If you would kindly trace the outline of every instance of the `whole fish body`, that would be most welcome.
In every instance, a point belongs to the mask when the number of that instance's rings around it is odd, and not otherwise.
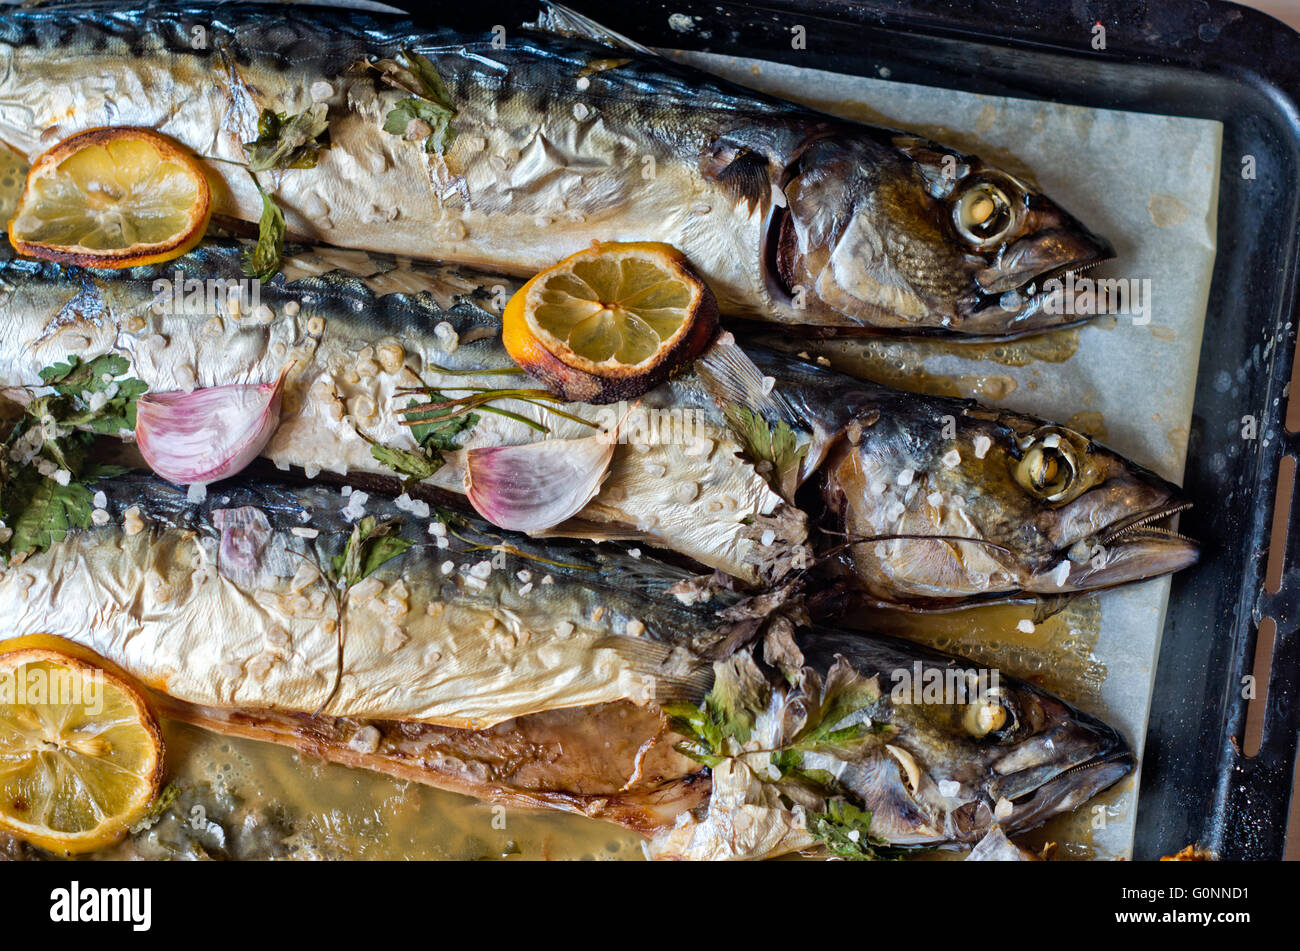
[[[277,742],[344,762],[511,804],[560,808],[614,821],[651,836],[652,856],[701,858],[760,857],[814,846],[805,815],[816,799],[766,783],[770,754],[735,751],[709,770],[676,752],[682,729],[662,708],[697,703],[718,677],[744,689],[758,745],[786,743],[815,703],[838,697],[845,722],[870,721],[869,742],[849,753],[832,746],[804,765],[833,772],[842,794],[872,812],[872,836],[897,847],[971,845],[998,823],[1012,835],[1074,807],[1131,770],[1132,756],[1116,731],[1033,686],[1003,675],[982,695],[942,698],[896,687],[901,675],[949,681],[978,674],[969,663],[893,639],[783,626],[782,655],[797,675],[792,681],[758,665],[745,647],[711,666],[704,654],[733,639],[735,595],[685,605],[669,591],[681,570],[618,549],[500,535],[473,519],[452,521],[449,546],[430,545],[423,526],[389,503],[371,503],[366,512],[382,520],[404,519],[399,532],[416,545],[385,563],[335,605],[324,570],[347,543],[357,514],[339,490],[240,479],[199,503],[153,476],[130,474],[98,483],[109,518],[0,573],[0,607],[6,635],[56,637],[117,666],[156,692],[162,711],[226,733]],[[339,619],[345,623],[343,675],[332,693]]]
[[[708,374],[693,369],[648,394],[623,422],[629,438],[617,446],[609,475],[595,499],[556,532],[641,539],[751,583],[770,583],[811,565],[806,515],[782,499],[749,460],[720,403],[771,408],[808,446],[800,476],[815,498],[803,505],[829,511],[823,522],[852,583],[881,604],[929,610],[1003,598],[1058,596],[1171,572],[1195,561],[1197,547],[1163,526],[1186,505],[1176,487],[1074,431],[1030,416],[991,409],[970,401],[905,393],[749,345],[747,361],[705,359]],[[398,410],[411,399],[400,388],[422,384],[446,389],[526,385],[517,378],[471,373],[513,367],[500,341],[497,305],[515,286],[509,278],[408,263],[359,252],[292,250],[281,278],[259,287],[256,307],[239,281],[240,243],[213,240],[172,263],[111,273],[14,259],[0,262],[0,388],[38,387],[41,369],[76,355],[89,358],[112,350],[128,358],[132,373],[156,391],[273,380],[290,363],[281,423],[264,454],[278,465],[343,473],[389,473],[371,454],[369,439],[400,448],[417,448]],[[466,448],[587,435],[591,429],[514,399],[496,404],[552,428],[548,434],[487,412],[462,438]],[[464,492],[464,454],[453,451],[429,483],[452,492]],[[1030,482],[1033,461],[1058,472],[1051,492]],[[245,295],[244,305],[203,292],[214,280]],[[566,403],[566,411],[613,426],[597,407]]]
[[[279,466],[347,473],[395,474],[374,460],[369,440],[409,450],[417,447],[399,409],[427,398],[401,394],[402,388],[427,385],[459,397],[469,388],[537,387],[526,374],[503,376],[488,372],[515,367],[500,341],[499,303],[516,287],[512,279],[399,262],[361,252],[297,250],[285,257],[283,278],[251,289],[240,270],[241,243],[212,241],[175,262],[127,271],[95,271],[18,259],[0,260],[0,389],[40,386],[40,370],[72,355],[88,358],[112,351],[129,359],[132,374],[159,392],[232,384],[271,382],[288,365],[281,423],[264,454]],[[806,518],[777,494],[741,453],[742,448],[711,397],[687,380],[655,390],[636,409],[565,404],[557,408],[623,433],[601,491],[562,532],[639,538],[751,583],[771,580],[806,562]],[[592,435],[593,429],[520,400],[502,399],[493,404],[550,429],[545,434],[511,418],[485,412],[461,439],[467,448]],[[465,492],[465,454],[448,451],[446,464],[428,480],[433,488]]]
[[[657,240],[679,247],[705,276],[726,313],[812,328],[1007,336],[1074,320],[1048,305],[1043,279],[1111,257],[1111,247],[1030,186],[981,160],[906,134],[851,123],[733,85],[630,45],[562,9],[546,6],[543,23],[577,28],[621,46],[533,30],[475,33],[449,30],[463,10],[425,9],[437,28],[368,12],[246,3],[120,4],[90,2],[5,12],[0,21],[0,140],[30,159],[62,139],[93,126],[137,126],[157,129],[209,160],[217,216],[257,223],[264,205],[243,164],[263,110],[296,115],[323,101],[328,107],[330,145],[316,167],[262,173],[294,236],[305,241],[461,262],[529,276],[595,241]],[[429,58],[446,87],[455,111],[445,155],[383,130],[386,116],[408,92],[389,87],[365,62],[387,62],[407,50]],[[973,203],[981,231],[964,223]]]

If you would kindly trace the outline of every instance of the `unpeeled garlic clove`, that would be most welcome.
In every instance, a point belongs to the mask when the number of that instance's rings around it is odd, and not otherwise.
[[[179,485],[207,485],[239,473],[262,451],[278,427],[285,370],[275,382],[266,384],[235,384],[185,391],[146,394],[138,399],[135,435],[140,452],[154,473]]]
[[[616,440],[615,431],[582,438],[562,440],[554,439],[520,445],[483,447],[467,450],[465,457],[465,486],[469,500],[478,513],[497,527],[526,532],[539,532],[559,524],[576,514],[597,494],[612,459]]]

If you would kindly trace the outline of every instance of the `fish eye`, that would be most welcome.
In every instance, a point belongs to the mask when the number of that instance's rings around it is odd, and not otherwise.
[[[965,705],[964,727],[972,737],[997,742],[1010,738],[1015,734],[1018,724],[1018,719],[1014,708],[1009,701],[998,695],[992,694]]]
[[[1029,492],[1048,501],[1056,501],[1064,497],[1076,480],[1077,468],[1072,450],[1059,434],[1050,434],[1032,444],[1023,454],[1016,467],[1015,476],[1018,483]]]
[[[1014,216],[1010,199],[1004,191],[992,183],[985,182],[976,184],[965,190],[957,199],[953,207],[953,216],[955,227],[961,236],[977,247],[985,247],[1001,240],[1011,228]]]

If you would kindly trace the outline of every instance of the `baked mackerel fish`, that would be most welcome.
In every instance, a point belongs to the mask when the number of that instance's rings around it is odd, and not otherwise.
[[[372,442],[409,450],[418,449],[401,409],[429,400],[403,391],[426,385],[455,398],[479,389],[537,388],[501,345],[499,308],[518,285],[510,278],[409,263],[356,251],[290,249],[277,280],[262,286],[244,279],[240,268],[241,242],[212,240],[174,262],[126,271],[97,271],[15,258],[6,246],[0,253],[0,391],[22,398],[41,385],[40,370],[74,355],[87,359],[110,351],[128,358],[133,374],[156,392],[273,381],[287,368],[280,426],[263,454],[278,465],[345,476],[396,475],[372,454]],[[589,426],[520,399],[496,399],[490,405],[550,430],[546,433],[508,416],[480,409],[477,422],[454,438],[465,448],[591,436],[595,426],[619,427],[619,441],[600,493],[557,532],[590,538],[627,537],[675,551],[749,583],[770,582],[808,563],[806,517],[777,493],[743,454],[743,447],[711,396],[688,377],[649,393],[636,408],[563,404],[553,407],[593,424]],[[445,464],[426,481],[434,489],[465,493],[465,452],[446,451]]]
[[[611,546],[504,536],[476,519],[444,516],[445,547],[417,520],[387,502],[369,502],[363,514],[339,489],[239,478],[195,504],[183,491],[147,474],[127,474],[96,485],[107,519],[0,573],[0,609],[7,634],[60,638],[119,667],[152,689],[163,712],[218,731],[288,745],[317,755],[512,805],[564,809],[623,824],[648,836],[653,857],[756,858],[823,845],[842,852],[973,844],[997,825],[1012,835],[1074,807],[1129,772],[1134,759],[1115,730],[1028,684],[898,640],[796,628],[776,602],[741,601],[729,591],[687,605],[671,593],[683,571]],[[376,524],[410,545],[375,556]],[[364,578],[349,569],[349,547],[371,568]]]
[[[30,159],[74,133],[100,126],[148,126],[210,159],[216,215],[253,224],[263,216],[263,199],[243,165],[265,110],[289,116],[327,109],[329,145],[314,167],[260,172],[294,236],[304,241],[465,263],[529,276],[595,241],[662,241],[680,248],[706,278],[724,313],[822,330],[1008,336],[1076,320],[1049,302],[1045,279],[1110,258],[1112,247],[1031,186],[986,162],[912,135],[860,125],[752,91],[658,56],[561,8],[540,6],[539,29],[450,29],[473,15],[444,3],[423,6],[421,22],[355,10],[245,3],[87,3],[9,10],[0,19],[0,140]],[[384,82],[392,64],[423,56],[438,76],[420,96]],[[443,129],[429,110],[452,117]]]
[[[929,611],[1004,599],[1057,598],[1174,571],[1196,560],[1197,546],[1168,527],[1187,504],[1176,487],[1073,430],[1039,419],[962,400],[905,393],[754,346],[718,345],[694,367],[645,396],[636,409],[563,404],[567,413],[622,430],[607,477],[595,499],[552,533],[632,539],[677,552],[750,584],[770,584],[814,567],[814,554],[831,555],[852,587],[882,605]],[[500,342],[499,305],[517,286],[513,279],[350,251],[292,249],[282,276],[255,288],[240,280],[240,242],[207,241],[196,251],[165,265],[111,272],[14,259],[0,263],[0,391],[37,392],[42,367],[115,351],[154,392],[273,380],[289,365],[281,423],[264,454],[278,465],[350,475],[393,473],[375,460],[369,440],[404,449],[417,448],[401,411],[413,401],[402,389],[424,384],[454,396],[469,388],[531,386],[527,377],[498,375],[514,366]],[[591,428],[514,398],[492,404],[550,428],[547,434],[488,411],[457,439],[464,448],[587,436]],[[765,435],[785,424],[801,447],[785,457],[751,461],[757,424]],[[464,493],[465,453],[450,450],[429,485]],[[787,498],[806,506],[823,532],[810,541],[807,515]]]

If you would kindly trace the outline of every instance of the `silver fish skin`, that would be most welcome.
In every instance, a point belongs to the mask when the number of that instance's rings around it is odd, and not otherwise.
[[[850,377],[813,363],[753,347],[747,348],[757,372],[774,379],[780,399],[768,404],[809,442],[803,474],[821,495],[836,558],[852,585],[878,605],[916,611],[939,611],[995,601],[1041,599],[1049,603],[1081,592],[1147,579],[1189,566],[1199,558],[1199,545],[1170,528],[1170,521],[1191,505],[1178,487],[1079,432],[1041,418],[987,407],[971,400],[908,393]],[[719,377],[720,391],[739,401],[760,391],[752,372]]]
[[[174,262],[124,271],[97,271],[18,259],[0,260],[0,390],[40,386],[40,369],[75,355],[89,358],[112,350],[130,361],[130,372],[157,392],[275,380],[287,365],[281,424],[263,454],[277,465],[345,475],[394,475],[375,460],[367,438],[395,448],[418,448],[398,409],[419,401],[400,389],[429,384],[457,397],[468,387],[538,387],[527,375],[475,375],[466,371],[515,367],[500,341],[499,309],[517,284],[509,278],[407,263],[358,251],[290,249],[281,277],[255,288],[241,275],[241,242],[211,240]],[[750,583],[768,582],[807,562],[805,516],[784,501],[740,454],[742,448],[711,397],[688,378],[648,393],[637,407],[565,404],[559,408],[610,428],[622,423],[611,469],[596,498],[554,533],[637,539],[676,552]],[[487,411],[460,439],[464,448],[589,436],[594,430],[516,399],[492,404],[550,428],[546,433]],[[465,493],[465,452],[455,451],[427,483],[434,489]]]
[[[738,599],[725,591],[709,599],[679,598],[667,590],[689,576],[684,571],[610,547],[565,540],[542,543],[498,533],[480,520],[464,517],[443,525],[385,500],[325,487],[234,481],[214,490],[200,503],[189,502],[186,492],[147,474],[130,474],[97,484],[106,520],[8,568],[0,579],[7,630],[64,637],[121,666],[142,682],[184,702],[211,707],[411,720],[478,729],[532,713],[591,704],[701,696],[712,679],[703,655],[728,635],[717,611]],[[328,575],[360,518],[401,519],[400,534],[415,545],[350,588],[343,606],[343,675],[334,691],[340,615]]]
[[[92,2],[6,12],[0,20],[0,138],[30,160],[56,142],[91,127],[131,125],[156,129],[210,160],[217,216],[256,223],[262,211],[261,197],[240,164],[263,109],[291,115],[327,103],[331,144],[316,167],[264,174],[298,240],[454,261],[528,276],[597,241],[663,241],[680,248],[706,277],[725,313],[822,330],[1010,337],[1074,320],[1041,290],[1046,277],[1113,257],[1112,247],[1030,185],[984,161],[911,135],[852,123],[725,82],[642,50],[525,29],[497,33],[447,29],[469,15],[441,4],[422,11],[431,28],[381,14],[279,5],[201,3],[122,5]],[[382,129],[387,115],[406,94],[357,63],[392,58],[405,49],[427,56],[445,82],[457,112],[451,124],[455,137],[444,156]],[[544,23],[565,14],[549,7]]]
[[[749,632],[765,639],[760,667],[756,646],[727,655],[746,603],[727,592],[687,604],[673,593],[685,572],[617,547],[501,535],[472,518],[450,522],[444,548],[410,512],[374,498],[363,505],[331,488],[243,478],[197,502],[155,477],[136,472],[98,483],[108,520],[69,536],[0,574],[0,610],[12,635],[51,634],[101,656],[162,696],[162,709],[214,730],[286,744],[349,763],[501,801],[563,808],[614,821],[652,836],[650,852],[657,857],[756,858],[814,846],[803,815],[829,792],[804,789],[793,802],[773,784],[769,751],[789,740],[814,701],[851,686],[843,721],[873,723],[866,742],[845,753],[836,745],[809,747],[802,767],[835,775],[835,792],[873,812],[872,834],[902,848],[971,845],[997,822],[1014,835],[1079,804],[1132,769],[1132,756],[1116,731],[1033,686],[985,669],[982,688],[951,693],[981,675],[971,663],[895,639],[816,628],[799,631],[774,612]],[[735,751],[705,775],[697,764],[667,753],[675,735],[661,713],[700,703],[723,667],[737,671],[754,703],[756,748]],[[361,510],[381,520],[401,518],[400,534],[416,544],[352,587],[343,602],[344,674],[333,692],[339,616],[322,571],[342,552]],[[636,736],[651,741],[624,786],[596,797]],[[512,763],[474,766],[497,750],[511,750]],[[607,722],[604,750],[589,731]]]

